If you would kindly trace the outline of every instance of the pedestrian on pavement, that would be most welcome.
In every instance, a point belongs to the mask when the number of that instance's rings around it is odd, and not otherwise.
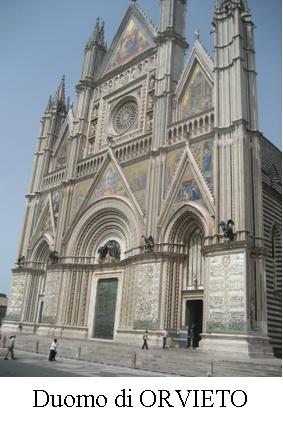
[[[23,329],[22,324],[23,323],[19,323],[18,327],[20,332],[22,332],[22,327]]]
[[[190,346],[193,350],[195,342],[195,324],[193,324],[190,329],[190,336],[189,334],[190,340]]]
[[[163,349],[167,348],[166,347],[166,343],[168,335],[168,333],[167,329],[164,329],[162,334],[163,338]]]
[[[12,336],[10,336],[9,347],[8,345],[8,350],[4,359],[4,360],[8,360],[8,355],[11,354],[11,359],[14,360],[15,360],[14,354],[14,350],[15,340],[16,336],[14,335]]]
[[[49,357],[49,361],[52,361],[50,362],[56,361],[55,356],[56,358],[57,350],[57,339],[54,339],[51,344],[50,348]]]
[[[148,349],[148,343],[147,345],[148,335],[148,331],[146,330],[143,335],[143,344],[142,349]]]

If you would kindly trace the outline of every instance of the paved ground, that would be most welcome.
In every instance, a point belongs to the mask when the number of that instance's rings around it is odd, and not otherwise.
[[[165,376],[206,377],[210,375],[217,377],[282,377],[281,360],[271,357],[257,358],[231,352],[219,353],[211,353],[203,351],[198,348],[194,350],[170,347],[166,350],[152,344],[149,351],[141,350],[140,345],[129,345],[118,342],[112,342],[59,338],[57,362],[53,365],[47,359],[52,338],[47,336],[41,336],[25,333],[18,333],[16,340],[16,351],[17,361],[3,361],[5,351],[4,347],[0,349],[0,376],[57,376],[61,375],[70,376],[85,376],[120,377],[127,376],[134,377],[145,376],[160,377]],[[137,369],[131,369],[135,359]],[[5,345],[4,339],[2,339],[1,346]],[[16,367],[11,367],[13,362]]]
[[[158,377],[171,376],[167,374],[132,369],[124,367],[114,366],[82,361],[58,358],[57,361],[52,363],[47,360],[47,357],[40,354],[30,353],[16,350],[16,360],[14,361],[10,359],[5,362],[4,357],[6,350],[0,348],[0,377]]]

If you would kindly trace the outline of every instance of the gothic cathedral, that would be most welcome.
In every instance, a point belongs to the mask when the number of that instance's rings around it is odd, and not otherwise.
[[[280,184],[281,152],[259,132],[253,24],[246,0],[219,0],[215,2],[213,24],[215,54],[213,60],[203,46],[198,31],[186,64],[184,60],[188,45],[185,38],[186,0],[160,0],[160,25],[157,29],[137,3],[132,1],[108,50],[104,40],[104,25],[97,21],[94,31],[85,48],[81,77],[77,87],[77,101],[75,109],[65,98],[64,78],[49,102],[42,118],[16,266],[13,270],[12,288],[4,330],[12,330],[21,322],[27,331],[41,335],[71,337],[85,339],[109,339],[119,342],[140,343],[142,333],[147,330],[158,345],[161,331],[166,328],[177,343],[182,330],[194,328],[196,346],[205,351],[231,351],[244,353],[281,356],[281,263]]]

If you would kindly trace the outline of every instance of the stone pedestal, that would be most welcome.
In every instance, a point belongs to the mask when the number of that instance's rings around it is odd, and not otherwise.
[[[228,353],[232,355],[235,354],[235,357],[241,356],[252,357],[273,357],[272,348],[269,343],[269,339],[262,335],[253,335],[249,334],[245,335],[237,334],[213,334],[202,334],[202,339],[200,342],[200,349],[207,352],[220,353],[220,351],[224,355]]]

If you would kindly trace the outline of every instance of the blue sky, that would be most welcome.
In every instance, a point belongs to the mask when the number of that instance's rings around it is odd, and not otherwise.
[[[130,3],[130,0],[79,0],[0,0],[0,77],[1,97],[0,108],[1,140],[0,195],[2,200],[0,214],[1,241],[0,248],[0,292],[10,293],[11,269],[15,262],[25,206],[25,197],[27,193],[39,128],[40,119],[49,97],[55,90],[63,74],[66,74],[66,93],[76,103],[75,86],[79,81],[82,64],[84,47],[92,31],[98,16],[105,20],[106,30],[106,40],[110,43]],[[281,0],[249,0],[249,4],[256,27],[255,32],[256,60],[258,76],[258,94],[260,118],[260,131],[277,146],[281,147],[281,75],[281,40]],[[214,0],[189,0],[187,16],[187,39],[192,47],[195,29],[199,27],[202,43],[213,56],[213,42],[210,34]],[[158,27],[159,20],[159,0],[140,0],[140,4]]]

